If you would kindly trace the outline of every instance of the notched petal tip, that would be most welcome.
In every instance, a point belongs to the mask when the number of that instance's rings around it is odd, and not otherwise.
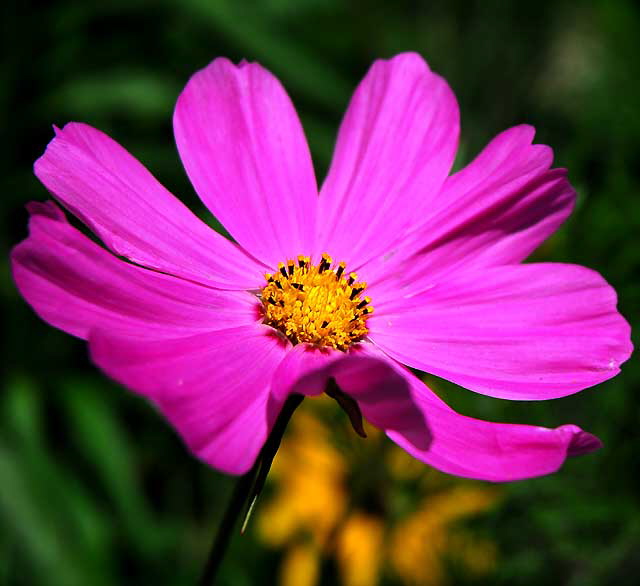
[[[43,153],[34,162],[33,167],[34,173],[39,180],[48,188],[46,180],[47,175],[58,170],[50,168],[50,157],[56,155],[52,154],[54,150],[68,148],[68,145],[74,138],[68,134],[76,127],[80,128],[84,126],[89,127],[86,124],[77,122],[67,122],[61,127],[52,124],[54,135],[47,144]]]
[[[500,134],[511,133],[517,133],[521,136],[523,141],[525,140],[531,144],[536,133],[536,129],[532,124],[522,123],[509,128]]]
[[[567,457],[574,457],[590,453],[603,447],[602,441],[596,436],[592,434],[574,426],[570,426],[574,428],[573,434],[567,449]]]
[[[393,56],[387,59],[379,59],[373,62],[374,64],[381,63],[385,63],[409,67],[424,68],[426,72],[430,71],[428,63],[418,52],[412,51],[406,51]]]
[[[36,201],[28,202],[25,206],[31,218],[38,216],[42,216],[57,221],[66,222],[66,218],[64,213],[60,207],[55,204],[55,202],[49,200],[44,202]]]

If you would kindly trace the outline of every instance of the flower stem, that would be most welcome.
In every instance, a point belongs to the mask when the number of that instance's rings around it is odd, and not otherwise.
[[[231,540],[231,534],[239,518],[244,512],[244,516],[241,531],[243,533],[257,499],[263,487],[289,421],[295,410],[304,399],[304,395],[294,394],[288,397],[269,435],[252,468],[245,474],[238,479],[232,495],[219,527],[200,580],[198,586],[211,586],[214,582],[222,560]]]

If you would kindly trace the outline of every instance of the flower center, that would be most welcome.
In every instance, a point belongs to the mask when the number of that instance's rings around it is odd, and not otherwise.
[[[343,351],[363,338],[368,332],[365,322],[374,309],[369,305],[371,298],[360,296],[366,288],[366,283],[357,281],[356,273],[345,274],[346,263],[340,262],[335,268],[330,256],[325,253],[318,265],[311,265],[310,257],[298,256],[297,263],[292,260],[278,264],[278,273],[265,275],[267,282],[260,295],[264,309],[264,323],[273,327],[284,333],[293,344],[307,343],[322,347],[328,346]]]

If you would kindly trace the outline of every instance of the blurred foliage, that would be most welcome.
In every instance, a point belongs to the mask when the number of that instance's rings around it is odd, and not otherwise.
[[[42,2],[9,0],[3,4],[2,125],[2,244],[5,251],[26,235],[25,201],[46,198],[46,192],[32,175],[31,166],[52,136],[51,125],[80,119],[107,132],[143,161],[165,185],[196,210],[203,211],[178,161],[171,134],[172,104],[189,75],[218,55],[260,61],[283,81],[298,108],[311,145],[319,178],[327,171],[337,127],[351,92],[373,59],[406,50],[418,51],[449,81],[460,101],[463,127],[459,165],[469,160],[492,136],[510,125],[527,121],[538,128],[537,140],[555,147],[557,165],[568,167],[581,198],[569,223],[536,253],[536,259],[581,263],[600,271],[619,291],[621,311],[638,327],[640,256],[640,175],[640,9],[634,0],[503,2],[495,0],[450,2],[299,0],[234,1],[230,0],[114,0],[101,4],[64,0]],[[0,398],[0,585],[194,584],[230,489],[232,481],[195,461],[151,407],[108,381],[88,363],[84,344],[41,323],[19,297],[10,279],[6,254],[2,256],[2,291],[4,307],[3,393]],[[554,584],[592,586],[635,584],[640,573],[640,486],[637,393],[640,383],[638,361],[631,360],[616,379],[572,397],[543,403],[512,403],[483,397],[437,381],[443,395],[454,407],[473,417],[553,426],[572,421],[601,436],[606,447],[594,455],[570,461],[557,475],[502,487],[501,504],[472,524],[482,539],[491,539],[501,556],[491,576],[458,574],[453,566],[446,571],[453,584]],[[260,544],[253,525],[246,536],[233,541],[220,583],[238,585],[275,583],[282,556]],[[361,480],[374,482],[386,469],[383,460],[363,471]],[[390,573],[380,584],[399,584]],[[330,572],[324,572],[322,584],[333,584]]]

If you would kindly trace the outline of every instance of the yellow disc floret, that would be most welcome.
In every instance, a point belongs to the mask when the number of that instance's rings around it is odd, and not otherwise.
[[[264,309],[264,323],[273,327],[284,333],[293,344],[307,343],[321,347],[331,347],[344,351],[351,345],[363,339],[368,332],[365,321],[373,311],[370,298],[362,295],[367,283],[358,282],[356,273],[345,274],[346,263],[342,262],[335,267],[330,256],[324,253],[319,264],[313,265],[309,257],[299,256],[296,262],[292,260],[278,264],[278,272],[265,275],[267,283],[260,293]]]

